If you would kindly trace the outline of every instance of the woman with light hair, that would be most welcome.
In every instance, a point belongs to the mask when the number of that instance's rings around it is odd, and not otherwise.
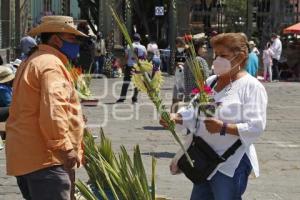
[[[238,33],[227,33],[217,35],[210,40],[217,58],[213,62],[215,74],[207,79],[206,84],[212,86],[212,93],[214,100],[218,106],[215,114],[212,118],[206,118],[204,114],[199,110],[199,103],[196,107],[197,101],[192,100],[191,105],[181,109],[175,114],[170,115],[172,119],[176,124],[180,124],[191,131],[193,136],[190,142],[192,145],[196,146],[198,150],[192,158],[197,164],[200,158],[195,155],[207,155],[206,157],[214,155],[223,160],[211,170],[206,171],[199,165],[195,165],[192,176],[187,176],[194,184],[190,200],[241,200],[247,186],[249,176],[252,170],[257,177],[259,174],[258,161],[254,145],[253,144],[265,129],[266,123],[267,94],[263,85],[255,78],[247,73],[245,68],[248,57],[248,44],[247,39]],[[172,161],[170,168],[172,174],[176,174],[182,170],[187,175],[188,173],[177,166],[182,166],[182,162],[178,163],[178,153]],[[207,160],[207,162],[200,165],[210,165],[212,160]],[[165,127],[168,125],[161,119],[161,124]],[[200,142],[205,145],[201,146],[197,143]],[[200,177],[197,180],[193,177]]]

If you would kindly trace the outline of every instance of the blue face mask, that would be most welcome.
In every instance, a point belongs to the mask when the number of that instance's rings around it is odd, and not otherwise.
[[[76,43],[72,43],[61,39],[63,42],[63,44],[61,48],[60,49],[61,52],[65,54],[68,58],[72,60],[76,59],[79,52],[79,44]]]

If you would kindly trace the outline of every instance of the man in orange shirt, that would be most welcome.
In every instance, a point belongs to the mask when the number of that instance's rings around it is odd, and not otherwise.
[[[7,171],[8,175],[16,176],[18,184],[24,198],[32,200],[66,200],[73,199],[72,190],[74,175],[74,168],[80,166],[83,154],[82,143],[84,125],[80,103],[71,77],[66,67],[70,60],[76,59],[79,49],[79,45],[77,40],[77,36],[85,37],[86,35],[81,32],[76,30],[72,17],[62,16],[47,16],[42,18],[42,23],[38,26],[32,29],[28,34],[32,36],[40,35],[42,44],[38,45],[21,65],[17,72],[13,87],[13,95],[10,113],[6,126],[6,149]]]

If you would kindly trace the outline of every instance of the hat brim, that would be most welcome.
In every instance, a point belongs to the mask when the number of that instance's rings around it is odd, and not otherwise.
[[[5,83],[11,81],[15,78],[15,75],[14,74],[10,74],[10,75],[0,80],[0,83]]]
[[[88,37],[88,36],[80,31],[79,31],[74,27],[66,23],[61,23],[53,21],[49,22],[46,22],[41,24],[36,27],[31,29],[28,33],[29,36],[34,36],[38,35],[42,33],[68,33],[73,34],[77,36]]]

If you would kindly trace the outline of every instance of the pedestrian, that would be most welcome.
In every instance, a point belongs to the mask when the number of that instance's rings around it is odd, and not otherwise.
[[[85,21],[82,22],[80,22],[77,26],[77,30],[89,36],[81,39],[79,55],[77,64],[83,69],[85,73],[92,73],[92,66],[94,62],[95,54],[95,43],[92,36],[88,34],[90,29],[87,22]],[[76,57],[75,60],[77,57],[76,55]]]
[[[189,67],[187,61],[184,66],[184,102],[188,102],[192,99],[194,95],[192,91],[193,91],[193,89],[197,88],[197,85],[194,76]],[[205,77],[207,77],[210,75],[210,71],[207,62],[202,56],[204,56],[205,52],[206,52],[205,47],[204,41],[198,39],[193,42],[194,48],[196,52],[197,56],[196,58],[201,66],[203,67],[203,71],[202,72]]]
[[[133,37],[133,51],[135,52],[132,52],[131,48],[128,46],[125,53],[125,60],[127,60],[127,64],[125,67],[123,84],[122,87],[120,97],[116,102],[117,103],[123,103],[126,99],[128,88],[131,81],[132,74],[134,69],[134,65],[137,63],[137,59],[142,60],[146,60],[147,58],[147,51],[145,46],[141,45],[140,40],[141,42],[141,36],[137,33],[135,33]],[[137,103],[138,99],[137,100],[138,94],[138,89],[134,87],[134,93],[132,98],[132,102],[133,104]]]
[[[245,70],[248,53],[247,40],[240,33],[227,33],[217,35],[211,39],[211,44],[217,56],[213,63],[214,63],[216,75],[209,77],[206,82],[213,87],[213,99],[220,104],[217,108],[215,117],[210,118],[206,118],[202,112],[198,115],[197,107],[192,106],[196,101],[191,103],[191,105],[181,109],[178,113],[171,114],[171,118],[175,123],[180,124],[192,131],[193,135],[191,141],[204,141],[209,148],[209,152],[222,156],[231,147],[236,149],[232,154],[202,179],[202,183],[194,183],[190,200],[240,200],[247,187],[248,177],[252,169],[257,177],[259,175],[258,162],[256,152],[253,144],[265,129],[266,123],[267,94],[263,85],[255,78],[248,74]],[[178,172],[177,161],[173,159],[170,168],[173,174]],[[206,154],[200,146],[198,153]],[[166,128],[166,123],[162,120],[159,122]],[[195,142],[190,144],[198,145]],[[211,163],[202,163],[208,165]],[[197,168],[201,166],[194,166]]]
[[[249,41],[249,44],[250,52],[254,52],[258,57],[260,54],[259,50],[258,50],[254,41]]]
[[[273,79],[272,77],[273,81],[278,81],[280,79],[279,74],[279,61],[281,57],[282,49],[282,44],[280,39],[278,35],[274,33],[271,34],[271,39],[272,43],[270,49],[271,49],[273,53],[272,58],[272,63],[273,63],[272,67],[273,75],[272,73]]]
[[[13,71],[11,67],[7,66],[0,66],[0,122],[5,122],[7,119],[9,115],[9,107],[11,103],[12,97],[12,84],[15,77],[15,71]],[[0,145],[0,150],[1,148],[1,144]]]
[[[154,67],[158,69],[160,69],[161,61],[160,56],[160,52],[157,44],[154,38],[152,38],[150,42],[147,46],[147,51],[148,61],[152,62]]]
[[[21,55],[20,59],[22,60],[26,59],[28,55],[32,48],[33,48],[37,46],[37,44],[36,40],[32,37],[28,35],[25,35],[25,36],[21,38],[20,43]]]
[[[96,66],[94,71],[92,72],[95,74],[103,74],[103,69],[105,61],[105,57],[107,52],[106,53],[106,48],[105,41],[101,32],[98,32],[97,34],[97,38],[95,44],[95,64]]]
[[[15,73],[14,72],[10,67],[4,66],[0,66],[0,107],[9,107],[11,103],[12,97],[12,84],[15,77]],[[1,119],[0,119],[0,121],[6,121]]]
[[[251,49],[251,45],[250,42],[252,43],[252,47],[253,47],[253,43],[256,44],[252,41],[253,42],[249,41],[247,45],[249,53],[248,56],[248,58],[245,69],[246,69],[247,72],[254,77],[257,77],[257,74],[259,66],[259,60],[256,52]],[[245,33],[241,32],[242,33],[238,33],[243,37],[244,37],[247,42],[248,40],[247,35]]]
[[[263,58],[264,72],[264,81],[268,81],[272,82],[272,68],[273,62],[272,60],[273,52],[270,48],[271,44],[268,42],[263,52],[263,56],[262,60]]]
[[[76,36],[87,37],[84,33],[76,30],[72,17],[64,16],[46,16],[42,18],[41,24],[30,30],[29,35],[34,36],[39,35],[42,43],[38,45],[36,49],[21,65],[14,81],[13,88],[13,96],[8,119],[6,125],[6,160],[7,174],[16,177],[18,185],[22,193],[24,199],[37,200],[67,200],[74,199],[74,194],[75,168],[80,166],[82,162],[83,154],[82,144],[83,140],[83,129],[84,125],[80,102],[70,74],[66,67],[77,55],[79,51],[79,44]]]
[[[258,70],[259,66],[259,62],[258,57],[255,52],[250,52],[248,57],[246,69],[247,72],[254,77],[258,76],[257,75]]]
[[[176,113],[179,107],[179,105],[178,105],[182,100],[183,102],[184,94],[184,65],[186,61],[188,50],[188,46],[185,41],[183,37],[177,37],[175,41],[176,46],[175,61],[175,82],[173,88],[173,93],[171,109],[171,113]]]

